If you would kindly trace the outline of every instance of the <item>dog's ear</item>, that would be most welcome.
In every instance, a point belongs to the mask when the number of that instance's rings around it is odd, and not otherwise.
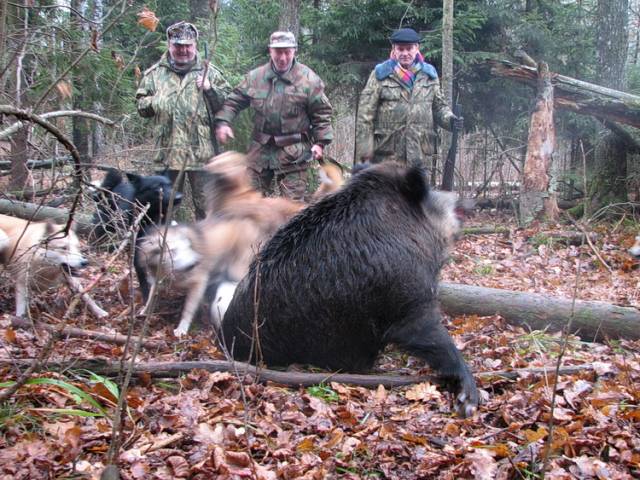
[[[133,173],[127,173],[126,175],[128,180],[134,187],[140,184],[141,178],[141,176],[137,174]]]
[[[170,179],[170,175],[169,174],[170,170],[169,167],[165,167],[162,171],[161,173],[160,171],[160,176],[162,176]]]

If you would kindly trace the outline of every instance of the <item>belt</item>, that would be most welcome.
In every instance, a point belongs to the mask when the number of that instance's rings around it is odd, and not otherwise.
[[[263,145],[274,144],[279,147],[284,147],[290,145],[307,141],[309,138],[308,132],[293,133],[280,135],[273,135],[260,132],[254,132],[253,137],[254,140]]]

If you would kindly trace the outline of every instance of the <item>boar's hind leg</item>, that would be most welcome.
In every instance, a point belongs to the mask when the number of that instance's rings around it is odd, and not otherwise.
[[[394,343],[411,353],[426,360],[431,367],[436,370],[444,385],[451,391],[456,394],[456,409],[459,415],[466,417],[473,415],[478,405],[478,393],[474,379],[460,352],[453,342],[448,332],[442,324],[439,312],[435,308],[417,318],[400,321],[393,325],[387,334],[385,339],[389,342]]]

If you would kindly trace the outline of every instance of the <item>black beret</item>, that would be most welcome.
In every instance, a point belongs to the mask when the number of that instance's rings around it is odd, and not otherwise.
[[[391,35],[390,40],[392,44],[399,43],[404,43],[411,44],[420,43],[420,37],[418,33],[414,30],[410,28],[403,28],[398,30],[397,30]]]

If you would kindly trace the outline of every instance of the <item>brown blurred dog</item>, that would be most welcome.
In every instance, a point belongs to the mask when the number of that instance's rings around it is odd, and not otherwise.
[[[210,195],[208,199],[208,215],[206,219],[194,224],[169,227],[165,237],[163,229],[148,235],[139,246],[140,259],[152,284],[161,281],[187,293],[179,325],[173,332],[177,338],[187,334],[191,323],[204,298],[209,308],[209,315],[215,326],[219,327],[224,312],[233,295],[237,283],[246,273],[253,258],[263,242],[272,236],[278,228],[306,206],[302,203],[279,197],[265,197],[253,188],[247,171],[245,155],[234,152],[226,152],[214,158],[205,168],[211,178]],[[314,200],[338,189],[342,184],[342,172],[338,166],[328,163],[320,166],[320,186],[314,195]]]
[[[0,263],[4,264],[9,270],[15,285],[16,316],[24,316],[27,312],[31,290],[40,291],[59,284],[65,272],[73,279],[77,270],[85,266],[89,263],[80,251],[80,243],[75,233],[71,230],[65,232],[63,226],[48,222],[32,222],[5,215],[0,215]]]

